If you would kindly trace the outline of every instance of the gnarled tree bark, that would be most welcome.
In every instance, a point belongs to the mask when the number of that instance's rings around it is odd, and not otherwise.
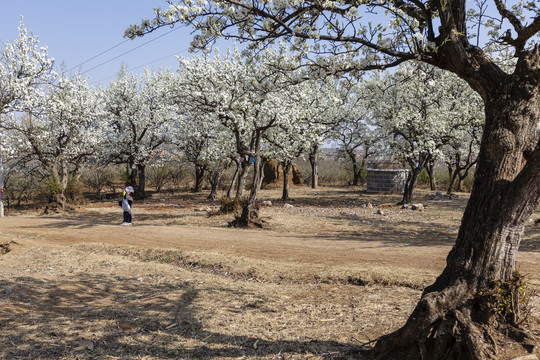
[[[478,304],[476,296],[480,290],[492,288],[496,281],[509,281],[515,269],[516,257],[526,221],[540,203],[540,145],[538,141],[537,126],[540,116],[540,45],[532,50],[521,55],[515,73],[510,75],[488,71],[482,80],[478,77],[471,80],[472,85],[481,86],[480,92],[484,98],[486,120],[472,192],[463,217],[456,243],[447,258],[447,266],[433,284],[425,289],[420,301],[403,328],[380,339],[374,349],[373,357],[377,359],[407,358],[414,359],[498,359],[496,346],[491,335],[490,314],[482,304]]]

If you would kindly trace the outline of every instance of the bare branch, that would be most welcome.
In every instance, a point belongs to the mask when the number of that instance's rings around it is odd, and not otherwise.
[[[507,9],[505,4],[500,0],[494,0],[494,1],[496,5],[497,9],[503,18],[506,18],[512,25],[517,33],[520,33],[523,28],[523,26],[518,18],[514,13]]]

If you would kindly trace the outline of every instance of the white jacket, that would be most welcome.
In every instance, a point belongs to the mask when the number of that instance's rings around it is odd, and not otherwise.
[[[131,212],[131,208],[127,199],[125,198],[123,198],[122,201],[122,208],[124,211]]]

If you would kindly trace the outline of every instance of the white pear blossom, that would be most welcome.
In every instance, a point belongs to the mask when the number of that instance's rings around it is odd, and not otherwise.
[[[19,113],[8,118],[4,125],[8,132],[8,137],[13,136],[19,140],[19,144],[16,149],[18,157],[33,160],[41,165],[43,172],[47,178],[47,182],[51,197],[50,201],[61,207],[65,205],[65,191],[71,176],[77,178],[83,165],[96,158],[103,136],[102,129],[98,123],[101,113],[101,101],[95,90],[88,85],[87,79],[78,74],[68,78],[64,73],[58,79],[57,84],[50,84],[44,88],[44,95],[35,106],[26,113]]]
[[[443,161],[445,154],[444,148],[451,142],[459,141],[464,131],[481,126],[484,120],[483,106],[479,97],[464,82],[453,75],[422,64],[403,64],[393,73],[388,73],[383,76],[375,75],[365,85],[373,97],[369,107],[377,128],[389,143],[391,157],[407,165],[410,169],[408,186],[405,191],[403,202],[409,203],[416,178],[422,170],[430,166],[436,161]]]
[[[118,75],[116,80],[111,82],[102,92],[104,107],[103,127],[107,129],[103,149],[102,158],[107,161],[127,164],[130,170],[131,182],[138,185],[138,194],[144,197],[145,185],[145,169],[155,152],[160,146],[169,142],[171,125],[176,116],[176,113],[169,98],[168,88],[172,75],[165,69],[154,73],[147,68],[141,78],[129,73],[123,67]]]

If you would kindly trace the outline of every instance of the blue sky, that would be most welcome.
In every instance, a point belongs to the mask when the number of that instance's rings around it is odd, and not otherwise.
[[[166,1],[157,0],[153,1],[145,0],[25,0],[9,1],[5,0],[0,2],[0,41],[5,42],[16,38],[21,14],[26,28],[39,38],[41,45],[48,45],[49,56],[54,58],[57,69],[63,62],[69,70],[85,61],[126,40],[123,36],[125,30],[130,24],[139,23],[142,18],[152,18],[154,6],[167,7]],[[114,78],[123,63],[133,72],[142,72],[145,64],[155,68],[162,67],[176,68],[176,60],[173,55],[191,56],[187,49],[191,38],[191,28],[181,27],[167,34],[172,28],[163,28],[141,38],[129,40],[110,51],[82,65],[81,69],[90,79],[90,83],[107,83]],[[120,57],[103,65],[99,65],[118,56]],[[120,55],[133,49],[129,54]]]

